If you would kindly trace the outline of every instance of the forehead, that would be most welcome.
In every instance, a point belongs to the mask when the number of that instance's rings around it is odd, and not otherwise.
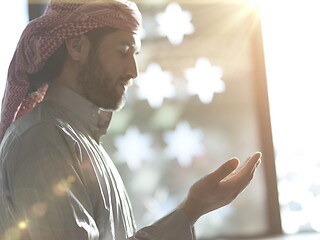
[[[117,30],[117,31],[110,33],[103,37],[100,47],[106,47],[123,46],[127,46],[133,49],[135,51],[133,52],[138,52],[140,50],[141,46],[141,41],[139,36],[138,35],[131,32],[121,30]]]

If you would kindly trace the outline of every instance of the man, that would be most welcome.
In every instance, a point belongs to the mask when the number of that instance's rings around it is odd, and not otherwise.
[[[1,129],[4,134],[0,150],[0,219],[0,239],[65,240],[122,240],[126,239],[149,240],[183,240],[192,239],[192,227],[199,217],[229,203],[247,186],[260,162],[261,153],[256,153],[236,172],[240,160],[232,158],[214,172],[202,178],[191,187],[187,197],[173,212],[152,225],[136,231],[132,214],[130,202],[121,179],[114,165],[99,142],[100,137],[105,133],[111,119],[112,111],[119,109],[124,105],[124,94],[131,79],[137,78],[138,70],[135,57],[141,45],[138,35],[141,25],[141,16],[135,4],[124,0],[102,1],[53,1],[49,5],[44,15],[29,24],[22,35],[9,69],[7,86],[4,98],[1,119]],[[44,97],[43,101],[35,106]]]

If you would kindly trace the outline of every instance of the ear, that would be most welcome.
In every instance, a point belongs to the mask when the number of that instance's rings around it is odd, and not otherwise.
[[[81,35],[79,36],[73,37],[68,39],[65,41],[68,54],[70,57],[72,59],[77,62],[81,64],[85,62],[86,62],[87,59],[89,54],[90,47],[90,43],[88,39],[85,35]]]

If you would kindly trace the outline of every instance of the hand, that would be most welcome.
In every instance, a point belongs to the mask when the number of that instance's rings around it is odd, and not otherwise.
[[[250,182],[253,177],[255,170],[261,162],[262,153],[258,152],[247,159],[247,160],[242,166],[238,168],[239,164],[239,160],[236,158],[232,158],[222,165],[215,171],[205,176],[192,185],[185,201],[179,206],[187,215],[192,226],[196,222],[198,218],[207,213],[217,209],[226,205],[233,201],[246,187]]]

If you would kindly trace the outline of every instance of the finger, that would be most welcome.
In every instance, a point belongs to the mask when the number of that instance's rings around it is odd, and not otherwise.
[[[231,173],[237,168],[239,164],[239,160],[236,158],[232,158],[223,164],[215,171],[208,175],[207,176],[208,180],[213,184],[216,184],[226,177]]]
[[[241,167],[239,167],[234,171],[228,175],[225,179],[225,180],[229,180],[227,179],[231,178],[237,174],[244,168],[252,157],[257,153],[259,152],[256,152],[256,153],[246,159],[244,163],[239,166]]]
[[[233,178],[233,181],[237,181],[239,183],[244,181],[246,182],[251,179],[256,168],[260,163],[262,154],[259,152],[254,153],[249,159],[241,168],[232,178]]]
[[[258,167],[258,166],[261,162],[261,160],[262,154],[259,152],[257,152],[251,156],[246,165],[248,165],[249,170],[251,168],[253,170]]]
[[[261,155],[263,155],[259,152],[257,152],[255,153],[246,159],[246,161],[242,164],[241,165],[238,169],[238,172],[242,170],[243,168],[247,166],[248,167],[247,165],[256,161],[255,159],[258,157],[260,158],[257,159],[261,158]],[[260,154],[260,157],[259,156]]]

